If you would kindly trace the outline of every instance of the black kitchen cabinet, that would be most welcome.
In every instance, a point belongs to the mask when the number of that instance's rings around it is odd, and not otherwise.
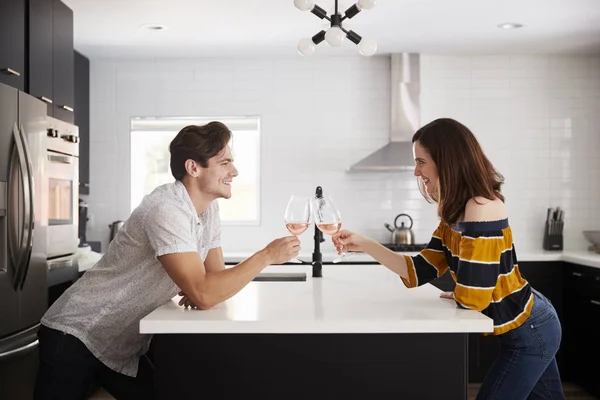
[[[28,93],[48,103],[47,115],[74,124],[74,54],[73,13],[71,9],[59,0],[22,0],[28,3],[26,33],[28,74],[25,87]]]
[[[54,107],[53,103],[54,95],[53,56],[54,51],[53,30],[53,18],[54,0],[29,0],[28,23],[27,31],[28,35],[28,83],[26,86],[26,91],[33,96],[45,101],[48,105],[47,116],[54,116]]]
[[[74,120],[79,129],[79,194],[90,194],[89,169],[90,133],[89,130],[89,98],[90,94],[89,87],[89,59],[79,52],[75,51],[74,57],[75,65],[75,79],[74,83],[75,95],[75,107]]]
[[[59,0],[53,0],[53,71],[54,117],[69,123],[74,123],[74,45],[73,22],[73,13],[71,9]]]
[[[25,19],[26,15],[25,8],[25,0],[0,0],[0,83],[11,86],[20,90],[24,90],[25,86],[26,72],[25,64],[26,60],[25,51]]]
[[[596,397],[600,397],[600,382],[598,378],[598,368],[595,364],[600,356],[600,347],[597,340],[598,334],[593,327],[600,318],[600,269],[569,263],[565,263],[564,273],[565,295],[565,324],[563,324],[563,345],[566,353],[565,361],[570,380],[574,382]]]
[[[536,289],[551,301],[556,310],[562,325],[564,328],[565,324],[563,313],[563,286],[562,282],[563,270],[563,261],[558,262],[520,262],[519,266],[522,276]],[[482,382],[486,374],[499,352],[499,346],[497,338],[491,335],[470,334],[469,341],[469,352],[470,356],[469,373],[469,382]],[[565,349],[562,345],[556,357],[559,369],[561,372],[563,379],[568,375],[564,359],[565,355]],[[563,344],[565,339],[563,336]]]

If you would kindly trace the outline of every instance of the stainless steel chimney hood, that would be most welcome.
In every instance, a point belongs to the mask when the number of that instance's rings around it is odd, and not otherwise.
[[[412,136],[420,127],[420,55],[415,53],[403,53],[399,54],[391,54],[390,60],[391,70],[391,119],[390,142],[383,147],[349,167],[347,172],[389,172],[408,171],[414,169],[414,160],[412,148]]]

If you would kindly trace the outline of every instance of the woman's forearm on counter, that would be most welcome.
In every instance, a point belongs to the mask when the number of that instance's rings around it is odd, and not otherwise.
[[[368,254],[380,263],[401,277],[408,280],[409,278],[406,262],[403,255],[396,253],[373,240],[369,240],[363,247],[364,252]]]

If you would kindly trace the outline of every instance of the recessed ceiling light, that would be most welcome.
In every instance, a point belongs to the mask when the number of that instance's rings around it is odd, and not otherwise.
[[[167,28],[165,25],[155,24],[144,24],[140,26],[143,29],[155,31],[161,30],[165,30]]]
[[[513,29],[517,29],[523,27],[523,25],[518,23],[503,23],[498,25],[498,28],[503,29],[508,29],[506,30]]]

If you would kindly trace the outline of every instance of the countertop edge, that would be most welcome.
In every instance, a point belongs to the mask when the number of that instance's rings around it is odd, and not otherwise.
[[[492,321],[481,321],[465,323],[464,321],[452,323],[444,320],[444,325],[440,328],[440,321],[413,321],[375,322],[371,321],[367,324],[360,324],[350,321],[333,321],[326,323],[308,325],[304,323],[300,324],[295,324],[288,321],[284,324],[277,322],[216,322],[176,321],[145,321],[141,319],[139,326],[140,334],[286,334],[333,334],[337,333],[352,334],[369,334],[392,333],[397,334],[412,333],[490,333],[494,330]]]
[[[563,261],[595,268],[600,268],[600,255],[589,251],[580,250],[582,251],[572,251],[554,252],[550,251],[517,253],[519,262]],[[238,264],[247,258],[252,254],[243,252],[232,252],[228,253],[224,253],[224,260],[226,264]],[[370,262],[376,262],[376,260],[364,253],[360,253],[355,255],[348,259],[348,262],[355,262],[359,263]],[[79,272],[83,272],[94,266],[98,259],[86,259],[82,257],[79,261]],[[334,253],[323,253],[323,262],[331,262],[338,256]],[[311,261],[311,254],[301,254],[298,258],[308,261]],[[414,255],[419,253],[402,253],[409,255]]]

